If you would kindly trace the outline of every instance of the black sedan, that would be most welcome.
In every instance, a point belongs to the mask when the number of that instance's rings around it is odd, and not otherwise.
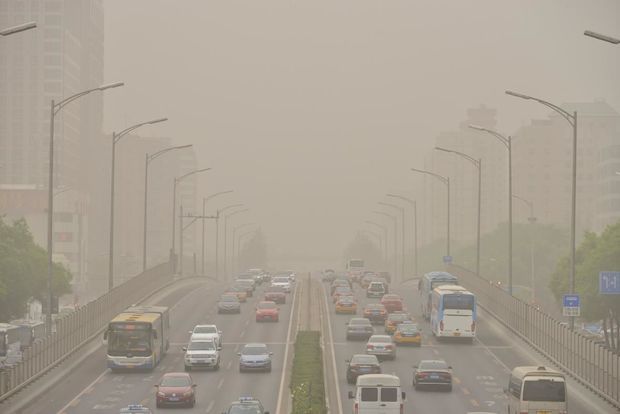
[[[371,374],[381,374],[381,367],[378,359],[375,355],[361,354],[355,354],[351,359],[346,361],[347,365],[346,377],[349,384],[353,384],[356,382],[358,375]]]
[[[440,360],[423,360],[416,366],[414,366],[413,381],[413,385],[417,391],[419,389],[423,386],[432,387],[438,387],[450,392],[452,389],[452,367],[447,365],[446,361]]]

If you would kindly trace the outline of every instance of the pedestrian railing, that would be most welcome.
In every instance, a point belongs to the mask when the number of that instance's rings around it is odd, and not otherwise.
[[[477,275],[473,272],[457,265],[451,265],[449,271],[458,276],[462,284],[475,294],[481,307],[563,370],[613,405],[620,408],[620,355],[576,331],[570,330],[568,326],[535,307],[509,294],[494,283]]]
[[[0,370],[0,401],[4,400],[26,386],[52,368],[96,336],[100,334],[110,320],[123,309],[137,302],[154,291],[161,288],[172,280],[170,265],[166,263],[154,267],[130,279],[98,298],[55,321],[55,331],[40,340],[34,342],[32,346],[24,350],[21,362]]]

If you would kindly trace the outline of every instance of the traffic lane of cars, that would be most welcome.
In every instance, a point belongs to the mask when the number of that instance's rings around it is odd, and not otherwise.
[[[438,346],[428,342],[429,332],[423,321],[420,325],[424,333],[423,344],[422,348],[403,346],[397,347],[397,356],[395,361],[385,361],[381,363],[383,372],[400,376],[403,385],[403,389],[408,395],[406,407],[414,412],[432,412],[438,410],[443,412],[456,413],[481,409],[485,400],[479,401],[473,397],[473,391],[460,386],[462,380],[459,375],[463,372],[468,373],[467,368],[455,367],[454,371],[455,379],[453,392],[414,391],[412,386],[413,366],[422,359],[450,359],[446,356],[442,356],[443,348],[451,348],[452,344],[442,344]],[[333,314],[333,306],[331,310],[332,323],[338,369],[338,380],[345,413],[352,403],[348,398],[348,391],[353,390],[353,386],[347,384],[345,375],[346,371],[346,360],[352,355],[358,353],[365,353],[366,341],[346,341],[344,327],[350,316]],[[412,292],[405,290],[398,292],[405,297],[408,310],[414,310],[416,305]],[[360,309],[366,304],[375,302],[375,299],[366,299],[364,291],[356,287],[356,295],[360,302]],[[453,344],[460,350],[459,359],[467,356],[462,356],[463,352],[469,353],[477,352],[481,355],[480,350],[473,351],[470,344]],[[383,333],[383,327],[376,324],[375,329],[376,333]],[[475,366],[466,366],[480,372],[485,373],[484,369],[480,370]],[[419,323],[419,319],[414,311],[415,318]]]
[[[86,385],[90,384],[102,374],[106,368],[106,351],[104,346],[101,346],[83,361],[65,377],[38,398],[25,407],[20,409],[19,412],[25,414],[36,414],[44,412],[56,413],[76,397],[79,392],[83,390]],[[172,288],[160,293],[145,301],[146,304],[160,303],[166,306],[171,306],[178,302],[189,293],[195,290],[205,282],[196,280],[192,282],[189,281],[181,287],[177,288]],[[0,411],[12,413],[12,405],[4,405]],[[217,286],[211,282],[207,282],[212,286]],[[36,382],[33,387],[40,386]],[[22,398],[18,395],[16,399]]]

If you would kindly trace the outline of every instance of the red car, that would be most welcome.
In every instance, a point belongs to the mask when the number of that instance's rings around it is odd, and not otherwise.
[[[185,406],[194,407],[196,401],[195,394],[196,385],[189,374],[184,372],[171,372],[163,375],[159,383],[155,387],[157,388],[156,397],[156,405],[158,408],[164,406]]]
[[[284,291],[284,289],[278,286],[272,286],[267,288],[265,292],[264,299],[266,301],[270,301],[274,302],[278,304],[286,304],[286,294]]]
[[[256,322],[266,321],[279,322],[279,309],[274,301],[262,301],[257,304],[256,310]]]
[[[393,294],[385,294],[381,300],[381,304],[383,304],[388,312],[391,313],[397,311],[403,311],[403,306],[402,299],[399,295]]]

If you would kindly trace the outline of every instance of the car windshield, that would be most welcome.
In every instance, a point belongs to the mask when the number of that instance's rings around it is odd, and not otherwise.
[[[375,290],[379,291],[380,290],[384,290],[383,284],[381,283],[371,283],[370,287],[368,288],[371,290]]]
[[[337,293],[352,293],[351,289],[348,287],[343,286],[341,287],[337,287],[335,291]]]
[[[562,380],[539,379],[537,380],[525,380],[523,387],[523,401],[539,401],[560,402],[564,402],[566,397],[565,392],[565,382]]]
[[[387,336],[372,336],[369,340],[368,342],[375,343],[390,343],[392,342],[391,337]]]
[[[268,288],[267,287],[266,292],[273,293],[282,293],[283,291],[283,289],[281,287],[277,286],[272,286]]]
[[[261,411],[260,406],[256,403],[248,404],[250,403],[234,403],[230,408],[226,414],[263,414],[263,411]]]
[[[287,283],[289,282],[289,278],[287,277],[275,277],[272,279],[272,283]]]
[[[213,341],[193,341],[189,343],[188,350],[215,350],[215,346]]]
[[[217,331],[216,327],[212,326],[199,326],[195,327],[193,332],[196,333],[217,333]]]
[[[225,295],[227,296],[222,296],[220,300],[222,302],[238,302],[238,298],[236,296],[230,295]]]
[[[245,346],[242,352],[243,355],[263,355],[268,354],[268,351],[266,347],[262,346]]]
[[[389,315],[389,320],[392,321],[404,321],[409,319],[410,318],[408,314],[399,314],[393,313]]]
[[[164,376],[160,382],[160,386],[165,387],[186,387],[190,385],[191,385],[189,377],[185,376]]]
[[[372,355],[355,355],[351,360],[351,364],[368,364],[366,365],[373,364],[377,364],[378,362],[376,356]]]
[[[417,325],[413,324],[401,324],[398,329],[402,332],[417,332],[418,330],[418,329]]]
[[[419,369],[422,370],[446,370],[448,369],[448,365],[443,361],[422,361],[419,365]]]
[[[348,323],[351,325],[370,325],[370,321],[369,320],[360,318],[355,318],[357,319],[350,319],[352,320]]]
[[[382,305],[376,304],[369,304],[368,306],[367,304],[367,309],[372,310],[382,310],[386,308]]]
[[[272,302],[262,302],[257,305],[257,307],[260,309],[276,309],[276,304]]]
[[[383,298],[383,300],[401,300],[399,299],[401,298],[396,295],[384,295]]]

